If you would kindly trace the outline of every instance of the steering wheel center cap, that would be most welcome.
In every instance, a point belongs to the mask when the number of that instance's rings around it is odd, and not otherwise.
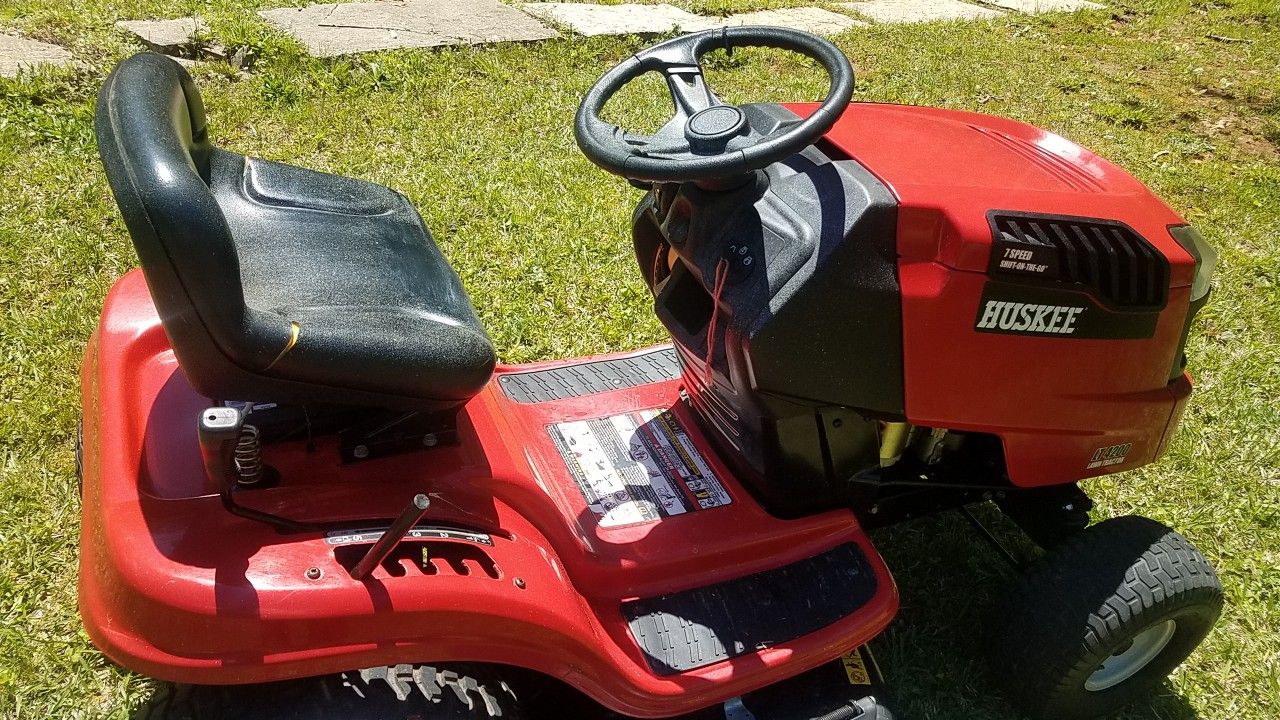
[[[685,129],[686,138],[696,147],[717,150],[729,139],[741,133],[746,124],[746,117],[739,108],[729,105],[721,105],[704,109],[694,114],[688,119]]]

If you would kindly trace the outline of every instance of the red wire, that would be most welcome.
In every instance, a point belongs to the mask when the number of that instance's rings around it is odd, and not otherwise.
[[[714,277],[714,284],[712,297],[713,301],[713,311],[707,327],[707,344],[704,371],[704,384],[709,392],[712,387],[713,378],[712,363],[714,355],[716,332],[721,299],[728,273],[728,260],[721,257],[716,267]]]
[[[659,271],[663,264],[663,260],[666,254],[666,247],[665,243],[660,243],[655,254],[652,277],[652,288],[656,296],[657,293],[657,286],[659,282]]]

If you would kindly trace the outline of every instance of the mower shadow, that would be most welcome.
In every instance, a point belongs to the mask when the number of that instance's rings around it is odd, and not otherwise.
[[[990,609],[997,597],[1016,580],[1016,571],[991,548],[958,513],[952,512],[918,519],[873,533],[873,539],[897,580],[902,600],[899,615],[884,633],[871,643],[890,687],[895,717],[907,720],[1021,720],[1022,716],[999,695],[996,669],[987,664],[983,638],[993,619]],[[1144,699],[1109,717],[1113,720],[1199,720],[1200,716],[1167,681]],[[1017,557],[1033,558],[1039,551],[993,507],[975,508],[975,513]]]

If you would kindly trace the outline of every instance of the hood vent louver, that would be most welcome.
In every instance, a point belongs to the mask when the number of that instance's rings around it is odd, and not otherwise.
[[[1008,248],[1033,250],[1037,257],[1048,260],[1038,275],[1084,286],[1104,304],[1123,309],[1144,309],[1161,307],[1166,303],[1169,278],[1168,262],[1161,252],[1131,228],[1120,222],[1083,218],[999,212],[990,215],[993,232],[992,272],[1002,273],[1009,270],[1009,264],[998,262]]]

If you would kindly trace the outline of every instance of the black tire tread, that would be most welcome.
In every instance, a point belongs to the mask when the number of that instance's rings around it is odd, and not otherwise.
[[[327,676],[257,685],[218,686],[158,683],[154,695],[134,712],[134,720],[281,720],[288,717],[297,720],[388,720],[401,717],[428,720],[523,720],[513,689],[486,666],[459,665],[447,667],[408,664],[367,669]]]
[[[1005,679],[1012,701],[1034,717],[1069,717],[1066,699],[1074,694],[1081,673],[1095,669],[1099,656],[1115,645],[1126,629],[1143,622],[1144,614],[1169,612],[1188,607],[1209,607],[1215,620],[1222,604],[1222,588],[1210,563],[1186,538],[1154,520],[1133,516],[1123,516],[1101,522],[1064,540],[1032,566],[998,607],[991,651],[995,673]],[[1088,617],[1083,637],[1064,630],[1064,620]],[[1192,648],[1204,636],[1193,638]],[[1136,548],[1146,548],[1135,558]]]

